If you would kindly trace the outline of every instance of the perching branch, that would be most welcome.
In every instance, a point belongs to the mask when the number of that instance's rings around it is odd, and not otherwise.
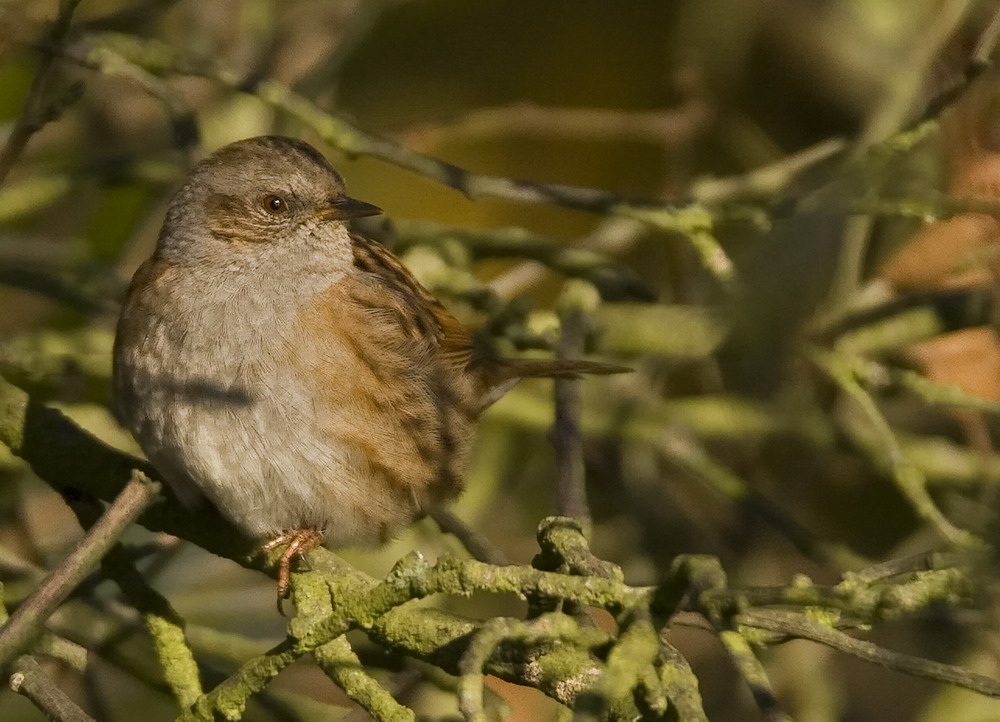
[[[775,605],[825,606],[872,621],[903,613],[913,613],[942,600],[961,605],[963,597],[952,593],[965,579],[961,567],[928,572],[938,576],[915,579],[909,591],[898,579],[850,577],[833,590],[796,583],[788,587],[765,590],[729,590],[716,560],[686,557],[658,587],[633,587],[621,582],[620,571],[593,556],[570,520],[549,520],[542,543],[568,573],[547,572],[523,566],[501,567],[445,556],[432,563],[415,554],[403,558],[386,578],[379,581],[350,567],[323,549],[309,554],[310,571],[292,574],[298,615],[289,625],[290,637],[265,654],[250,658],[230,679],[198,698],[185,719],[210,719],[215,710],[232,717],[282,669],[301,656],[318,651],[330,661],[344,658],[336,640],[351,629],[362,629],[372,641],[398,653],[429,662],[452,674],[470,673],[473,658],[483,671],[517,683],[534,686],[570,707],[582,693],[599,695],[601,709],[615,710],[626,688],[634,687],[652,710],[674,695],[691,696],[664,682],[673,677],[661,669],[672,662],[653,638],[651,655],[638,655],[649,664],[629,666],[649,640],[649,622],[656,635],[677,610],[692,609],[721,625],[729,614]],[[31,463],[41,477],[61,489],[70,483],[110,499],[140,463],[104,446],[53,411],[29,402],[24,393],[0,380],[0,440]],[[604,608],[629,620],[618,639],[596,628],[579,626],[567,615],[546,616],[562,631],[554,637],[532,631],[528,638],[509,625],[491,653],[468,651],[482,624],[430,608],[413,606],[411,601],[435,594],[464,595],[477,591],[564,599]],[[232,530],[225,529],[210,510],[170,513],[175,501],[166,493],[164,502],[146,511],[141,523],[186,537],[247,566],[267,569],[267,561],[256,557]],[[737,628],[723,627],[727,644],[759,693],[763,688]],[[360,698],[366,681],[345,681]],[[978,682],[938,675],[959,684]]]

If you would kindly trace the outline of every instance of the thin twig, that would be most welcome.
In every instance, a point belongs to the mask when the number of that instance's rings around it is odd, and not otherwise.
[[[492,196],[527,203],[559,206],[596,213],[605,213],[632,218],[652,227],[688,237],[705,267],[728,292],[734,292],[735,269],[724,249],[711,232],[713,217],[707,210],[689,199],[672,203],[635,200],[610,191],[560,184],[550,184],[475,173],[436,158],[413,151],[391,140],[367,132],[334,115],[325,112],[314,103],[286,85],[269,78],[248,80],[244,74],[205,58],[191,59],[166,44],[124,35],[91,37],[66,53],[66,57],[83,66],[103,72],[109,58],[135,65],[153,74],[173,73],[206,78],[231,89],[251,94],[307,126],[325,142],[351,157],[372,156],[424,176],[473,198]]]
[[[312,655],[328,677],[375,719],[381,722],[412,722],[415,718],[414,712],[395,700],[389,692],[373,677],[365,670],[346,637],[341,636],[313,650]]]
[[[139,472],[137,472],[100,519],[87,533],[76,548],[38,587],[14,612],[7,623],[0,630],[0,668],[26,651],[41,631],[46,620],[117,541],[120,536],[158,496],[159,484],[152,482]]]
[[[586,491],[582,433],[580,427],[580,417],[582,405],[579,379],[555,379],[554,387],[555,415],[551,436],[556,458],[556,515],[576,518],[587,531],[592,523]],[[584,337],[586,320],[583,311],[578,308],[570,308],[562,316],[562,331],[557,350],[557,357],[561,359],[581,358],[584,352]]]
[[[439,508],[431,511],[429,515],[436,523],[442,532],[455,536],[475,560],[503,567],[509,563],[504,552],[491,543],[488,539],[471,528],[449,509]]]
[[[719,637],[734,664],[748,686],[766,722],[791,722],[791,718],[782,708],[774,693],[763,666],[743,636],[732,630],[719,630]]]
[[[70,98],[64,94],[54,101],[45,99],[49,74],[67,39],[73,14],[81,0],[60,0],[59,11],[47,34],[44,51],[21,112],[6,142],[0,152],[0,185],[2,183],[32,136],[54,117]]]
[[[12,666],[12,673],[9,680],[9,686],[15,692],[27,698],[51,720],[58,722],[95,722],[95,720],[85,712],[64,692],[56,684],[45,672],[35,659],[28,655],[23,655],[15,660]]]
[[[150,635],[165,679],[182,710],[191,706],[202,693],[199,670],[185,636],[184,621],[165,597],[150,586],[136,568],[131,556],[121,544],[116,543],[102,560],[102,570],[106,576],[114,580],[132,606],[141,613],[147,630]],[[84,529],[90,529],[99,520],[101,513],[100,503],[88,494],[77,500],[70,500],[70,505]]]
[[[911,505],[915,513],[934,528],[946,540],[961,547],[970,548],[981,546],[981,542],[971,533],[954,525],[939,509],[927,489],[927,479],[921,470],[908,459],[893,430],[879,408],[875,400],[861,384],[859,380],[864,374],[857,367],[863,363],[861,359],[842,353],[827,352],[814,346],[808,353],[809,358],[849,397],[855,402],[867,419],[877,440],[877,446],[870,444],[863,445],[865,451],[890,472],[897,487]]]
[[[907,674],[959,686],[990,697],[1000,698],[1000,680],[975,673],[959,666],[942,663],[885,649],[867,641],[857,639],[841,631],[814,621],[803,615],[777,610],[750,610],[735,617],[738,623],[757,628],[780,633],[786,636],[811,640],[858,658]]]

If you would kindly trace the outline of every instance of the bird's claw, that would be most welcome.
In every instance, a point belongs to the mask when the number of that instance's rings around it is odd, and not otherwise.
[[[315,529],[289,530],[261,546],[262,552],[268,552],[282,545],[287,545],[278,562],[277,599],[277,607],[280,614],[284,617],[283,602],[290,594],[290,569],[292,561],[296,556],[303,558],[311,551],[321,545],[323,541],[323,534]]]

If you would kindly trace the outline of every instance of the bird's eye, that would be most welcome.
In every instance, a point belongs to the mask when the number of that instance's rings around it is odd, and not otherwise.
[[[269,194],[263,198],[262,204],[264,209],[270,213],[276,215],[282,214],[288,210],[288,206],[286,200],[281,196],[274,194]]]

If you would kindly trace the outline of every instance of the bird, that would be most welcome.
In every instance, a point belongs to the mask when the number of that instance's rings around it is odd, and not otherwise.
[[[380,213],[379,207],[347,196],[343,179],[318,150],[302,140],[273,135],[240,140],[219,149],[194,166],[168,206],[153,254],[135,273],[122,305],[113,351],[113,387],[118,416],[178,498],[191,508],[207,501],[264,551],[285,546],[276,566],[278,603],[289,595],[291,563],[322,544],[333,549],[384,544],[405,527],[460,495],[480,413],[522,378],[618,373],[629,369],[597,361],[501,358],[479,343],[383,244],[349,230],[350,220]]]

